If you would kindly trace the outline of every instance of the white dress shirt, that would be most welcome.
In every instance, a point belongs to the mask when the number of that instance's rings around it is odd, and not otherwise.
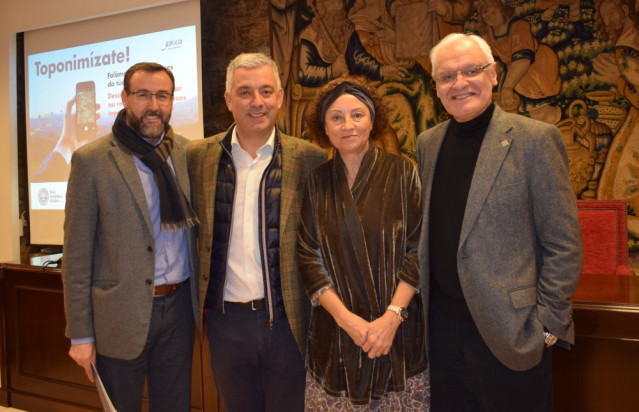
[[[231,142],[232,146],[231,152],[236,173],[235,180],[235,193],[233,202],[232,223],[230,235],[226,274],[226,282],[224,296],[224,301],[245,302],[264,298],[264,283],[260,250],[258,209],[260,184],[265,171],[273,156],[275,137],[275,129],[264,146],[257,150],[257,155],[255,159],[239,146],[236,128],[233,129]]]

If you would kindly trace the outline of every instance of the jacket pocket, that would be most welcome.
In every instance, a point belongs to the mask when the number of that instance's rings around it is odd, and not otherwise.
[[[536,285],[532,285],[519,288],[509,291],[509,293],[513,307],[517,309],[536,305],[537,299],[537,292]]]
[[[105,279],[101,280],[94,280],[93,283],[93,288],[104,290],[108,290],[118,285],[119,282],[116,280],[112,280]]]
[[[511,183],[499,185],[492,188],[489,194],[489,199],[508,199],[516,197],[521,197],[523,192],[524,194],[527,190],[526,181],[520,181]]]

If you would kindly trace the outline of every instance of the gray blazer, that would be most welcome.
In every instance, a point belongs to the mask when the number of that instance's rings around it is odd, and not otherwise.
[[[109,134],[77,150],[72,157],[70,178],[68,184],[64,228],[64,242],[62,274],[65,296],[66,336],[72,339],[95,336],[97,350],[101,355],[128,360],[139,356],[145,344],[150,323],[153,299],[155,259],[153,229],[143,187],[132,155],[124,150],[113,135]],[[186,161],[187,139],[176,134],[171,157],[180,186],[188,197],[190,190]],[[196,325],[200,327],[197,305],[197,265],[194,229],[187,231],[191,282],[189,282]]]
[[[494,355],[507,367],[519,371],[529,369],[540,362],[544,345],[543,331],[544,327],[563,341],[574,343],[571,297],[576,289],[582,265],[582,244],[575,199],[568,176],[568,158],[561,133],[556,127],[518,115],[508,114],[496,107],[480,150],[468,196],[457,255],[457,264],[462,290],[471,314],[482,337]],[[423,221],[420,245],[421,288],[427,320],[430,275],[429,254],[429,205],[436,161],[449,121],[421,133],[417,143],[417,158],[423,185]]]

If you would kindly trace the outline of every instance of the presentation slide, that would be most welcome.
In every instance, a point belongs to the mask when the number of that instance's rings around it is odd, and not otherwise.
[[[169,68],[174,74],[176,80],[171,124],[175,132],[191,139],[203,138],[203,129],[199,111],[200,107],[198,61],[198,46],[196,25],[177,28],[29,55],[26,59],[27,143],[31,244],[62,244],[62,225],[70,158],[72,151],[110,132],[116,116],[123,107],[121,97],[125,71],[137,62],[157,62]]]

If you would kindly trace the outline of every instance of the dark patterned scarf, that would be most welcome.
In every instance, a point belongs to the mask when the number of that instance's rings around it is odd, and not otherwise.
[[[176,177],[167,161],[173,149],[174,135],[171,125],[165,130],[164,139],[155,147],[147,141],[136,131],[126,123],[126,110],[122,109],[118,115],[114,123],[112,131],[117,140],[125,146],[131,153],[139,158],[153,173],[159,191],[161,226],[163,231],[176,231],[193,227],[199,223],[197,217],[188,200],[176,181]]]

